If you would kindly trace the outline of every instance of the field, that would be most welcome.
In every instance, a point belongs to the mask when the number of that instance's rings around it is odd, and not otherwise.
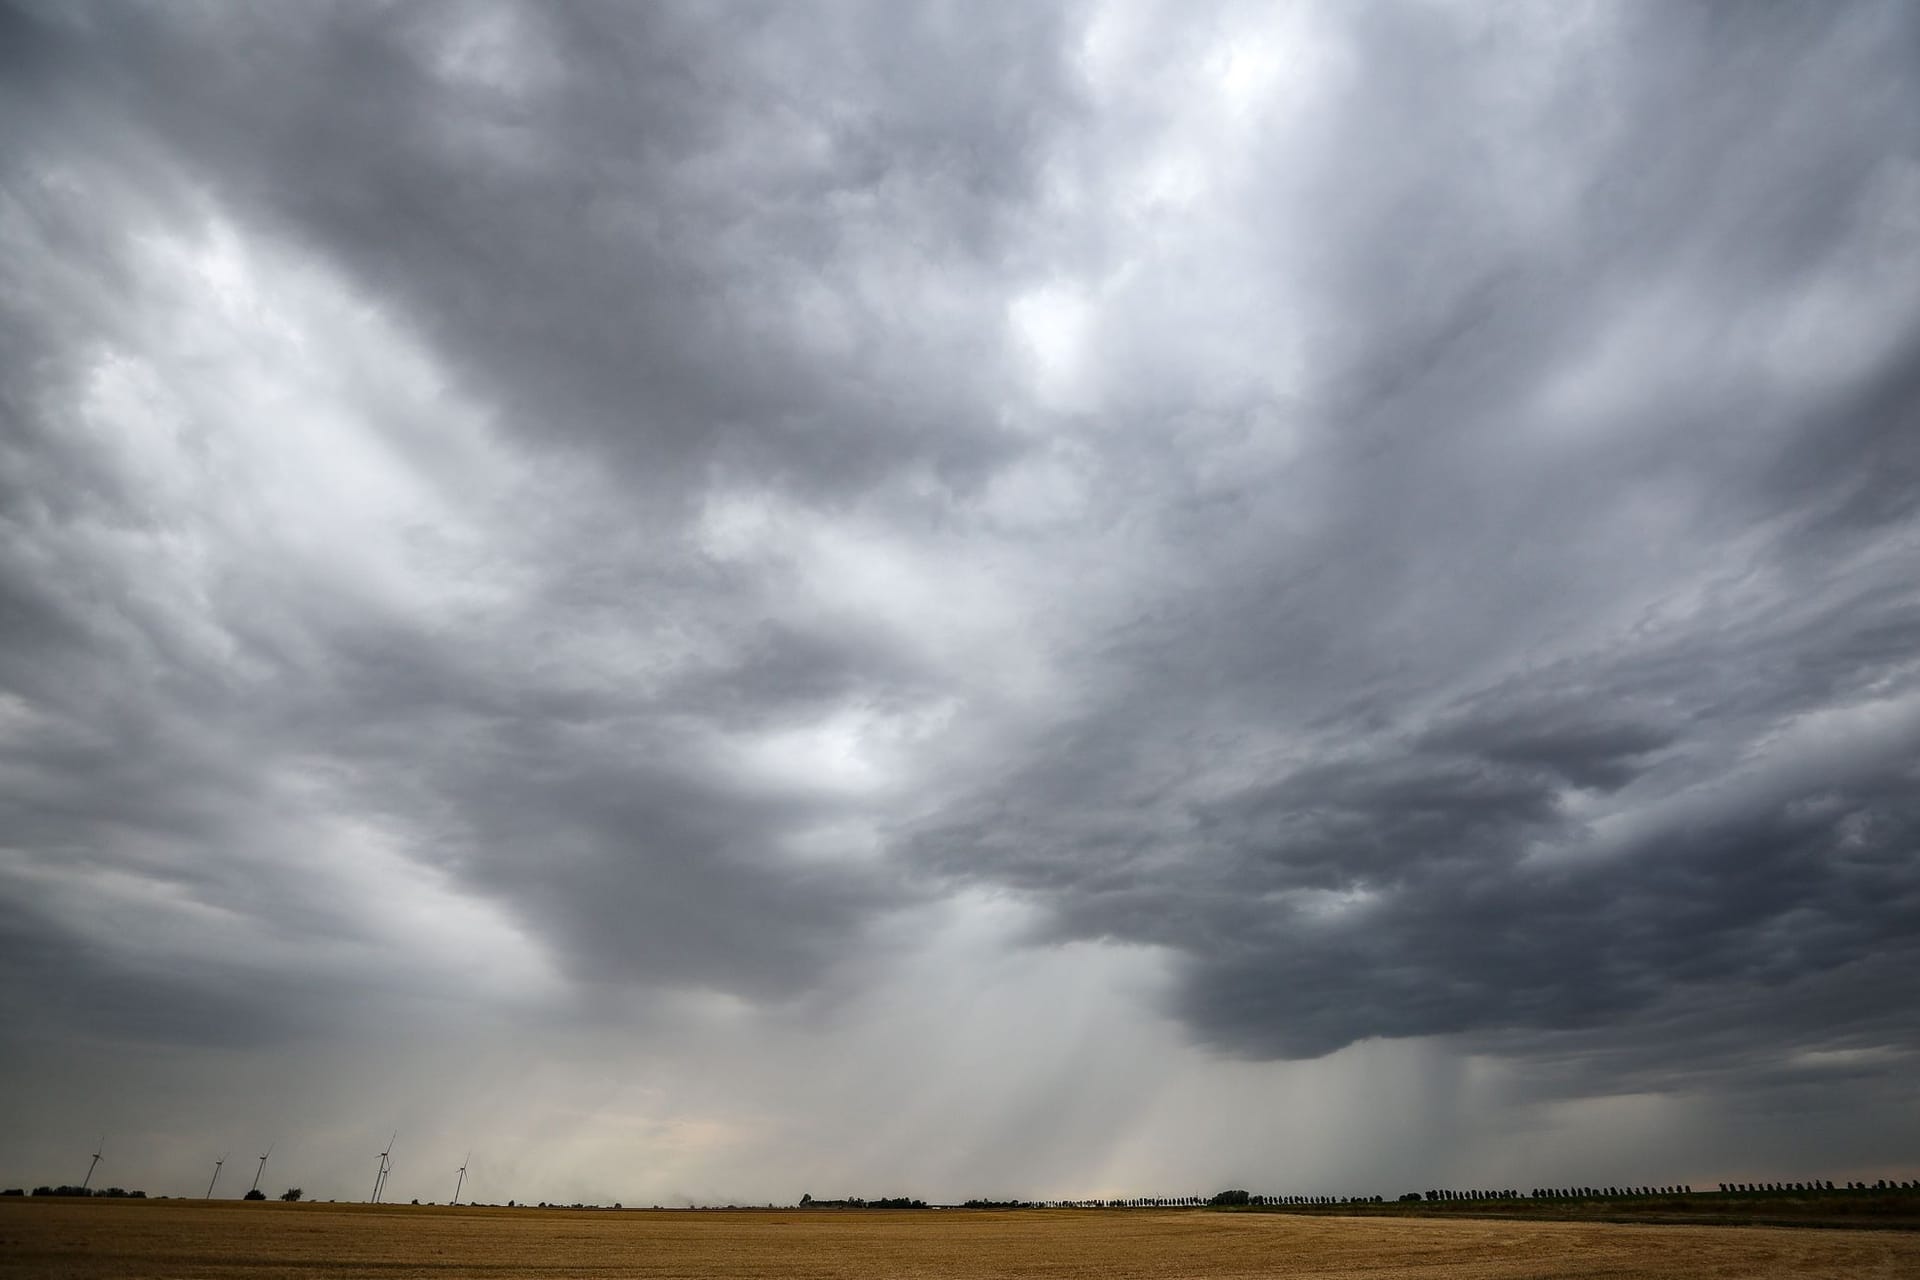
[[[530,1210],[172,1201],[0,1200],[0,1277],[200,1277],[265,1280],[369,1275],[397,1279],[456,1276],[852,1280],[1127,1277],[1155,1280],[1273,1277],[1471,1277],[1846,1277],[1850,1280],[1920,1275],[1920,1233],[1514,1221],[1479,1218],[1387,1218],[1162,1211],[691,1212]]]

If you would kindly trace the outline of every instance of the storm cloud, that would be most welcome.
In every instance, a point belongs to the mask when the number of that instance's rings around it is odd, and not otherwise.
[[[1604,1107],[1631,1096],[1762,1115],[1778,1136],[1825,1126],[1828,1146],[1728,1146],[1703,1119],[1659,1159],[1882,1160],[1920,1121],[1899,1090],[1920,1048],[1910,980],[1920,954],[1920,26],[1907,6],[1034,5],[546,5],[10,6],[0,18],[0,850],[0,1035],[19,1067],[105,1046],[187,1090],[185,1062],[340,1064],[370,1042],[425,1072],[427,1024],[502,1072],[451,1091],[499,1114],[527,1038],[663,1081],[633,1133],[702,1156],[644,1189],[786,1187],[750,1170],[819,1140],[796,1116],[860,1114],[860,1078],[901,1107],[899,1145],[849,1145],[833,1168],[975,1194],[1088,1189],[1164,1168],[1266,1177],[1258,1155],[1149,1154],[1173,1112],[1096,1140],[1098,1106],[1141,1098],[1148,1067],[1081,1095],[1061,1082],[1119,1059],[1310,1091],[1327,1054],[1436,1091],[1420,1137],[1374,1132],[1347,1170],[1450,1170],[1451,1113],[1480,1115],[1490,1162],[1526,1107]],[[1442,1099],[1445,1062],[1497,1064],[1497,1090]],[[52,1104],[36,1144],[95,1105],[79,1082]],[[976,1091],[999,1070],[1031,1078],[1017,1097]],[[1040,1116],[1071,1128],[1042,1158]]]

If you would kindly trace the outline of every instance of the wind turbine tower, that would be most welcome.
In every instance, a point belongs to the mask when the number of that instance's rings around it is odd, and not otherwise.
[[[260,1179],[263,1173],[265,1164],[274,1146],[271,1143],[266,1153],[259,1157],[259,1164],[256,1171],[256,1175],[251,1190],[257,1190]]]
[[[222,1166],[227,1157],[224,1155],[216,1160],[212,1177],[205,1198],[211,1199]]]
[[[470,1150],[458,1172],[459,1176],[456,1185],[456,1193],[451,1203],[457,1206],[464,1181],[464,1176],[467,1170],[467,1164],[470,1160]]]
[[[397,1130],[390,1139],[388,1148],[379,1153],[379,1165],[375,1185],[371,1199],[373,1203],[379,1203],[387,1176],[390,1171],[390,1152],[392,1147],[397,1139]]]
[[[83,1191],[87,1190],[90,1186],[91,1177],[102,1157],[104,1149],[104,1134],[92,1156],[88,1172],[82,1184]]]

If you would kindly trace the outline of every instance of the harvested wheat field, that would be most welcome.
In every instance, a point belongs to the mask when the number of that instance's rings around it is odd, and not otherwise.
[[[0,1205],[0,1277],[227,1277],[257,1280],[374,1275],[385,1277],[728,1277],[806,1280],[903,1280],[910,1277],[1139,1277],[1143,1280],[1249,1277],[1689,1277],[1911,1277],[1920,1274],[1920,1236],[1915,1233],[1418,1219],[1378,1219],[1140,1211],[918,1212],[615,1212],[334,1205],[211,1205],[200,1202],[15,1202]]]

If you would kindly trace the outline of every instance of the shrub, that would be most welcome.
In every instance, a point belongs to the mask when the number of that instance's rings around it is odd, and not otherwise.
[[[248,1191],[243,1198],[245,1201],[264,1201],[266,1197],[265,1193],[255,1188]]]

